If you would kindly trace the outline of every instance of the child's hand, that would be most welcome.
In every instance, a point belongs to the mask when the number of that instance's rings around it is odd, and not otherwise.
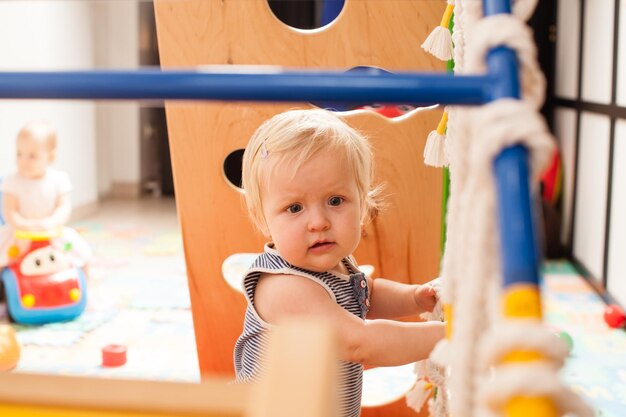
[[[46,218],[42,219],[32,220],[29,225],[31,231],[50,231],[58,227],[58,226],[52,219],[48,218]]]
[[[417,306],[420,312],[432,312],[436,304],[438,299],[437,292],[434,286],[430,283],[417,286],[417,287],[414,293],[414,299]]]
[[[60,225],[52,219],[51,218],[41,219],[40,226],[41,226],[43,230],[48,231],[58,228]]]
[[[32,232],[37,230],[37,220],[29,219],[21,219],[18,221],[16,221],[16,226],[15,224],[16,229],[26,231]]]

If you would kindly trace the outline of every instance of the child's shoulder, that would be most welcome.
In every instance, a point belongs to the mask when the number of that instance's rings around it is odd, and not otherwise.
[[[318,291],[326,296],[327,290],[316,281],[307,278],[299,274],[266,272],[261,274],[258,281],[256,289],[256,295],[271,294],[279,299],[288,298],[301,295],[304,296],[311,293],[311,291],[318,292]]]
[[[284,260],[272,245],[269,243],[264,246],[264,251],[258,255],[251,266],[251,269],[283,269],[290,266],[288,262]]]
[[[73,187],[68,173],[62,170],[50,167],[46,172],[46,181],[50,184],[56,186],[61,193],[66,193],[71,191]]]
[[[46,169],[46,176],[53,179],[58,179],[65,180],[69,181],[69,176],[67,172],[56,168],[50,167]]]
[[[10,173],[3,177],[0,177],[0,190],[4,192],[12,193],[17,191],[24,186],[22,184],[24,178],[17,173]]]

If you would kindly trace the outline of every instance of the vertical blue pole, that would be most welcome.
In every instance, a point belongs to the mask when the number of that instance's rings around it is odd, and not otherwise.
[[[542,316],[539,286],[539,260],[529,185],[528,151],[524,146],[512,146],[502,151],[494,162],[494,172],[496,179],[499,224],[503,273],[503,314],[506,319],[530,319],[541,320]],[[505,97],[520,98],[518,67],[516,56],[512,51],[506,48],[494,48],[487,57],[488,69],[495,74],[498,81],[492,91],[492,100]],[[539,396],[515,396],[507,400],[503,407],[503,415],[507,417],[529,416],[538,417],[556,417],[560,414],[554,401],[547,395]],[[520,366],[543,359],[543,353],[533,349],[518,348],[513,349],[504,356],[502,362],[516,364]],[[485,16],[500,13],[510,13],[510,0],[483,0]]]
[[[522,283],[539,285],[539,259],[537,247],[536,231],[533,220],[533,210],[529,185],[528,153],[525,147],[517,145],[503,150],[494,163],[494,173],[496,181],[502,262],[505,288],[513,284]],[[516,55],[512,50],[504,47],[496,47],[488,54],[487,63],[490,72],[497,75],[498,82],[493,85],[491,100],[508,97],[520,98],[519,71]],[[484,0],[484,11],[486,16],[501,13],[510,13],[510,0]]]

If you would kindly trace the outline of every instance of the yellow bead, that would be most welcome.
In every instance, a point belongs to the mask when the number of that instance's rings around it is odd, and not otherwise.
[[[7,254],[10,259],[14,259],[18,257],[20,252],[18,247],[15,245],[13,245],[9,247],[7,251]]]
[[[510,352],[503,357],[502,362],[505,363],[532,362],[541,360],[545,358],[541,353],[533,351],[527,351],[522,350],[518,351],[514,351]]]
[[[11,370],[18,364],[21,353],[21,348],[16,336],[14,330],[10,325],[4,324],[0,324],[0,372],[3,372]]]
[[[521,285],[514,285],[506,289],[505,288],[504,301],[504,316],[510,318],[532,318],[541,319],[542,315],[541,299],[538,287],[534,285],[519,284]]]
[[[78,288],[74,288],[70,290],[69,295],[70,299],[73,301],[77,301],[80,299],[81,295],[81,293],[79,289]]]
[[[557,417],[559,414],[554,402],[550,399],[545,397],[514,397],[505,405],[504,414],[507,417]]]
[[[446,339],[450,340],[452,338],[453,310],[453,306],[450,304],[444,304],[443,306],[445,325],[445,333]]]
[[[22,298],[22,303],[25,308],[30,308],[34,306],[35,302],[35,298],[33,294],[25,294]]]

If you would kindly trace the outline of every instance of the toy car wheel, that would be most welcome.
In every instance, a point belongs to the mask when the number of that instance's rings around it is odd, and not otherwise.
[[[10,310],[8,306],[8,300],[7,291],[5,286],[2,280],[0,278],[0,305],[4,305],[2,308],[4,309],[4,313],[9,320],[11,322],[15,322],[10,313]],[[3,315],[2,311],[0,312],[0,319]]]

